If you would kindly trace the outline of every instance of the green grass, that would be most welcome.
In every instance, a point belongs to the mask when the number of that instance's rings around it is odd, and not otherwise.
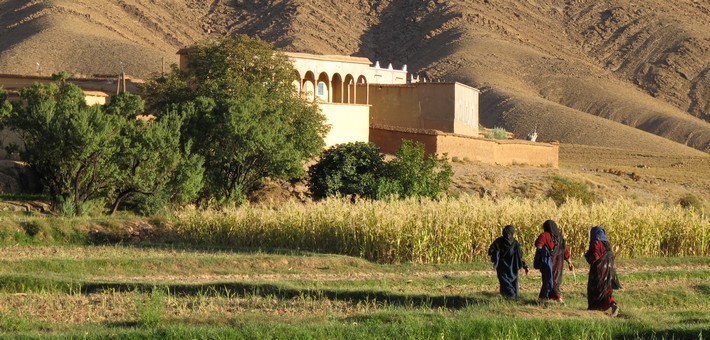
[[[89,246],[47,246],[17,245],[0,248],[0,335],[4,337],[113,338],[261,338],[369,339],[374,338],[423,339],[444,338],[571,338],[575,339],[644,338],[706,338],[710,327],[710,285],[705,281],[710,275],[710,257],[690,257],[621,259],[617,264],[624,289],[614,293],[622,309],[622,317],[613,319],[601,312],[586,310],[586,264],[576,258],[577,281],[567,272],[564,283],[565,306],[541,304],[536,301],[540,278],[537,272],[521,277],[521,300],[508,301],[498,297],[496,276],[486,262],[450,264],[378,264],[346,256],[305,253],[289,254],[161,247]]]
[[[436,318],[417,315],[404,320],[390,320],[386,315],[369,318],[358,319],[351,324],[332,324],[299,326],[250,323],[237,323],[228,327],[207,327],[161,326],[154,328],[138,328],[117,330],[111,327],[93,328],[77,332],[65,334],[66,337],[97,338],[115,337],[122,338],[181,338],[204,339],[224,338],[239,339],[249,338],[268,339],[274,338],[343,339],[368,339],[379,338],[406,339],[439,339],[443,338],[464,339],[476,338],[551,339],[569,338],[586,339],[607,339],[611,337],[630,338],[640,338],[693,337],[702,334],[701,330],[689,328],[680,329],[658,330],[649,329],[635,323],[618,323],[606,322],[584,323],[576,321],[554,321],[533,322],[526,320],[511,319],[506,320],[468,319],[451,320],[447,318]]]
[[[143,220],[132,216],[65,218],[19,214],[0,216],[0,338],[257,338],[362,339],[379,338],[415,339],[430,338],[563,338],[582,339],[637,338],[706,338],[710,327],[710,283],[710,256],[643,257],[623,256],[616,260],[623,289],[614,294],[622,309],[622,317],[613,319],[603,312],[586,311],[586,264],[581,257],[581,245],[575,246],[576,280],[567,270],[563,284],[566,306],[537,303],[540,275],[534,271],[520,279],[521,300],[505,301],[498,296],[498,283],[490,264],[483,259],[456,263],[376,263],[356,257],[311,252],[298,248],[246,248],[214,243],[186,244],[170,235],[171,218],[151,222],[162,233],[134,238]],[[273,212],[251,209],[255,222]],[[293,218],[312,212],[297,210]],[[446,209],[458,212],[458,204]],[[576,231],[568,230],[572,240]],[[374,213],[367,218],[378,219]]]

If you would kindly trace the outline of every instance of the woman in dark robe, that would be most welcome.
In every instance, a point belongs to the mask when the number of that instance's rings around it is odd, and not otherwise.
[[[542,257],[548,256],[551,258],[539,268],[542,275],[542,285],[539,298],[543,300],[551,299],[563,303],[561,292],[562,277],[563,271],[563,262],[566,261],[570,270],[575,269],[570,258],[570,254],[563,237],[556,223],[551,220],[546,220],[543,225],[543,233],[539,236],[535,242],[536,252],[536,258],[542,254]]]
[[[612,316],[618,316],[618,308],[615,300],[612,295],[613,289],[619,289],[620,287],[616,273],[614,261],[614,254],[604,229],[600,226],[594,226],[590,232],[590,242],[588,251],[585,253],[585,257],[590,266],[587,291],[588,305],[588,310],[598,310],[605,311],[612,308]]]
[[[528,267],[524,260],[520,244],[514,237],[515,229],[512,225],[508,225],[503,230],[503,236],[496,239],[490,246],[488,252],[495,267],[500,285],[500,294],[506,298],[519,298],[519,292],[518,273],[521,268],[525,270],[525,274],[528,275]]]

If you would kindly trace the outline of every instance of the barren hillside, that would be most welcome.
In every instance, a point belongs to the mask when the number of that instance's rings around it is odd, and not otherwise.
[[[481,122],[488,127],[501,126],[523,136],[536,128],[542,139],[611,148],[694,155],[710,149],[710,2],[694,0],[601,1],[593,0],[502,0],[400,1],[328,0],[316,2],[307,0],[202,1],[194,0],[119,0],[110,2],[97,0],[0,0],[0,73],[50,73],[63,68],[75,73],[114,73],[122,67],[130,74],[144,77],[160,71],[162,57],[169,63],[176,62],[174,51],[201,39],[233,33],[245,33],[259,36],[286,50],[320,53],[355,54],[399,66],[403,64],[432,80],[457,80],[481,88]]]

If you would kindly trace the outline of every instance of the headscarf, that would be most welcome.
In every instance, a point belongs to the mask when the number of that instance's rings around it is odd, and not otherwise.
[[[552,220],[548,220],[543,223],[543,230],[550,233],[552,237],[555,247],[553,251],[552,250],[553,255],[559,254],[564,251],[565,247],[565,242],[563,237],[556,223]]]
[[[514,236],[515,232],[515,229],[513,225],[508,225],[502,230],[503,237],[508,244],[509,245],[513,244],[515,240]]]
[[[593,243],[598,240],[600,241],[604,241],[608,242],[609,241],[606,235],[606,233],[602,226],[596,226],[591,229],[590,234],[590,243],[594,244]]]

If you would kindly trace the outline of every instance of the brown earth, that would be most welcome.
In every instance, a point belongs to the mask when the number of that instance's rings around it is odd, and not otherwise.
[[[316,2],[304,0],[209,1],[187,0],[121,0],[109,2],[97,0],[0,0],[0,73],[47,74],[63,69],[75,74],[115,73],[123,69],[134,76],[150,77],[177,60],[176,50],[204,39],[235,33],[254,34],[288,51],[358,55],[398,66],[407,63],[409,68],[431,80],[456,80],[481,88],[481,123],[488,127],[501,126],[523,137],[536,128],[541,140],[558,140],[565,144],[594,146],[598,150],[626,150],[630,152],[695,157],[708,156],[710,141],[710,2],[694,0],[648,1],[573,0],[391,1],[333,0]]]
[[[695,207],[710,211],[710,156],[700,154],[696,156],[682,155],[673,155],[668,153],[627,150],[580,145],[562,144],[560,150],[560,167],[556,168],[521,165],[505,166],[458,160],[450,162],[454,171],[453,182],[448,191],[448,195],[469,194],[496,198],[509,197],[517,197],[540,200],[546,199],[556,176],[584,183],[598,200],[626,199],[638,204],[657,203],[676,205],[683,201],[696,200]],[[304,202],[310,201],[307,185],[303,183],[268,182],[262,189],[254,193],[251,198],[251,203],[275,206],[289,200]]]
[[[237,32],[259,36],[286,50],[320,53],[354,54],[400,65],[405,63],[430,79],[459,80],[483,89],[481,122],[487,126],[499,125],[522,136],[537,128],[540,137],[570,143],[606,147],[693,154],[691,150],[643,132],[648,132],[706,152],[710,150],[710,53],[710,4],[698,0],[604,1],[545,0],[513,1],[496,0],[474,1],[340,1],[272,0],[268,1],[126,0],[111,2],[95,0],[0,0],[0,73],[48,74],[63,69],[79,74],[115,73],[121,70],[143,78],[160,72],[164,64],[177,62],[175,50],[203,39]]]
[[[707,209],[710,195],[710,157],[700,156],[670,155],[666,153],[634,151],[578,145],[562,144],[560,150],[560,168],[556,169],[524,165],[514,166],[501,166],[476,163],[454,162],[454,182],[450,192],[472,192],[493,197],[516,196],[532,199],[545,199],[555,176],[559,176],[585,183],[598,198],[603,200],[619,198],[629,199],[638,203],[657,202],[676,204],[683,198],[694,197]]]

